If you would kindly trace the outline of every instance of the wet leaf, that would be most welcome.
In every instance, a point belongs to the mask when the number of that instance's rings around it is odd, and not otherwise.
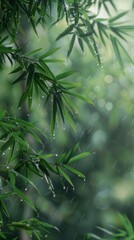
[[[74,186],[70,178],[65,172],[65,170],[64,172],[62,168],[58,166],[59,167],[57,167],[59,172],[61,175],[62,176],[63,176],[70,185],[74,187]]]
[[[71,158],[70,157],[69,163],[71,163],[82,159],[86,157],[91,155],[93,153],[89,152],[83,152],[85,153],[81,153]]]

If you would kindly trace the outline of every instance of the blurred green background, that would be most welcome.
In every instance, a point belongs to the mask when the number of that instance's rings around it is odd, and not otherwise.
[[[76,127],[76,132],[72,130],[68,123],[64,124],[59,120],[56,127],[54,140],[50,140],[50,106],[44,107],[44,95],[39,99],[35,98],[31,113],[27,112],[26,106],[18,110],[17,105],[23,87],[19,85],[15,87],[11,85],[12,80],[15,76],[9,75],[11,65],[7,64],[1,74],[1,82],[0,95],[1,107],[8,110],[13,114],[29,119],[37,123],[45,135],[44,140],[44,152],[59,154],[72,148],[79,142],[80,147],[78,151],[91,151],[94,153],[89,157],[82,160],[77,163],[77,168],[86,175],[86,182],[72,175],[72,180],[76,186],[73,190],[65,181],[63,185],[60,180],[52,175],[56,196],[53,196],[44,180],[33,179],[41,191],[39,195],[28,186],[27,191],[29,196],[33,196],[35,203],[40,212],[39,217],[46,222],[46,220],[60,228],[60,233],[53,233],[46,237],[51,240],[82,240],[87,232],[97,232],[96,226],[107,226],[113,224],[118,226],[117,215],[118,211],[128,216],[130,220],[134,223],[134,212],[133,208],[134,198],[134,130],[134,79],[133,81],[134,66],[123,56],[125,68],[124,73],[121,71],[113,53],[112,47],[108,44],[106,49],[99,47],[102,58],[103,70],[100,70],[87,48],[84,55],[76,44],[69,59],[66,57],[68,46],[69,37],[64,37],[61,41],[55,42],[56,37],[64,28],[65,23],[63,21],[53,27],[48,26],[44,31],[40,26],[38,29],[39,36],[38,38],[28,26],[26,32],[18,37],[18,42],[28,50],[36,49],[41,47],[45,53],[45,51],[56,47],[60,47],[59,51],[53,57],[66,60],[62,63],[49,64],[54,71],[59,73],[65,70],[74,69],[76,73],[68,78],[68,81],[74,81],[78,83],[78,88],[75,90],[83,95],[91,98],[94,102],[96,106],[92,106],[75,98],[71,98],[77,109],[74,119]],[[129,39],[126,49],[134,59],[134,51],[133,40]],[[26,206],[22,211],[24,217],[34,214],[28,211]],[[121,10],[129,8],[127,1],[122,1]],[[20,208],[21,203],[17,203],[16,207]],[[16,212],[14,217],[19,217]],[[39,149],[40,145],[35,147]]]

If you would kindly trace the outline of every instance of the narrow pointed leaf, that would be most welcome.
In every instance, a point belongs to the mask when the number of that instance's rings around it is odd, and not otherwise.
[[[56,76],[56,79],[59,80],[67,77],[77,72],[73,71],[68,71],[63,73],[62,73]]]
[[[76,34],[73,34],[70,44],[69,49],[67,55],[69,57],[72,51],[74,44],[76,36]]]
[[[72,24],[64,30],[56,39],[57,40],[58,40],[63,37],[66,36],[66,35],[71,33],[74,27],[74,24]]]
[[[71,158],[70,157],[69,163],[71,163],[82,159],[86,157],[91,155],[93,153],[89,152],[85,152],[80,154],[79,154]]]
[[[64,170],[60,167],[58,167],[58,170],[59,172],[66,180],[73,188],[74,186],[70,178],[65,172],[66,171],[62,171]]]
[[[71,172],[84,179],[85,179],[85,175],[79,171],[67,165],[63,165],[64,168]]]
[[[39,59],[43,59],[51,55],[60,49],[61,48],[56,48],[52,49],[39,57]]]
[[[111,23],[121,18],[127,14],[128,12],[129,11],[125,11],[123,12],[122,12],[114,17],[113,17],[109,19],[109,23]]]

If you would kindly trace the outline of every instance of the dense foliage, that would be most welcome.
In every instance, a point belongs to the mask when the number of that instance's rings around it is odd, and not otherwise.
[[[51,175],[58,175],[64,189],[64,180],[74,188],[74,184],[69,174],[72,173],[85,180],[85,175],[76,169],[74,163],[92,154],[89,150],[83,153],[79,152],[79,144],[74,145],[71,149],[66,152],[61,151],[60,155],[49,153],[45,153],[44,146],[44,140],[45,136],[42,136],[42,131],[33,123],[29,122],[26,116],[31,109],[33,100],[39,98],[43,95],[43,102],[49,113],[51,109],[50,138],[56,138],[55,134],[56,122],[63,123],[67,120],[74,131],[76,130],[74,119],[77,110],[75,105],[72,100],[74,96],[94,106],[93,100],[88,97],[78,94],[75,90],[78,84],[73,81],[73,77],[76,73],[72,69],[57,73],[52,70],[49,63],[54,63],[54,65],[63,61],[58,58],[52,58],[52,54],[56,53],[58,55],[59,48],[54,48],[44,52],[43,49],[37,49],[27,52],[26,46],[21,40],[21,34],[25,34],[25,27],[29,28],[32,27],[36,35],[39,35],[38,29],[41,24],[44,29],[48,25],[54,28],[58,22],[65,21],[65,29],[56,37],[56,41],[69,36],[70,39],[67,54],[69,58],[76,43],[84,53],[86,46],[97,61],[99,69],[103,69],[100,51],[101,46],[107,47],[111,44],[120,67],[124,72],[124,66],[121,54],[125,54],[129,61],[133,63],[132,59],[125,48],[130,33],[134,30],[134,26],[130,24],[125,24],[124,19],[129,12],[119,12],[114,0],[92,1],[88,0],[78,1],[71,0],[61,1],[26,0],[14,1],[4,0],[0,2],[0,66],[2,70],[5,65],[10,63],[11,67],[10,75],[12,73],[14,80],[11,82],[14,88],[20,83],[21,96],[17,107],[23,109],[23,115],[19,117],[14,115],[10,110],[1,108],[0,113],[0,139],[1,161],[0,172],[1,176],[0,180],[1,187],[0,204],[1,230],[0,235],[1,239],[19,239],[20,234],[22,238],[22,230],[25,230],[28,236],[33,236],[33,239],[44,239],[44,236],[52,229],[58,229],[52,225],[45,222],[38,218],[38,210],[35,205],[27,190],[27,184],[31,185],[34,190],[38,192],[37,184],[33,180],[33,176],[45,179],[54,198],[56,195]],[[11,214],[9,206],[11,200],[13,209],[17,201],[27,204],[33,211],[35,217],[24,219],[15,219]],[[72,77],[72,81],[64,81],[68,77]],[[106,14],[102,19],[101,15],[102,11]],[[24,183],[20,188],[20,181]],[[134,4],[132,2],[132,9]]]

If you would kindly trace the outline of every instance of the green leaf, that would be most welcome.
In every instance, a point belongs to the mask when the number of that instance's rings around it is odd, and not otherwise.
[[[20,222],[13,222],[10,224],[7,225],[11,227],[12,227],[12,226],[16,228],[28,230],[31,231],[29,230],[33,230],[33,227],[32,227],[28,224]]]
[[[15,186],[16,180],[15,176],[13,172],[9,170],[8,173],[10,180],[11,185],[14,186]]]
[[[110,28],[114,34],[115,34],[120,38],[125,41],[127,40],[124,38],[125,37],[121,35],[124,33],[120,32],[120,29],[117,27],[110,27]]]
[[[14,80],[12,84],[14,84],[19,82],[25,79],[25,78],[27,74],[26,70],[25,72],[23,72],[15,81]]]
[[[76,97],[90,104],[94,105],[94,102],[89,98],[83,96],[76,93],[64,90],[64,92],[68,94]]]
[[[89,152],[85,152],[80,154],[79,154],[71,158],[70,157],[69,163],[71,163],[82,159],[86,157],[91,155],[93,153]]]
[[[129,236],[133,236],[134,238],[134,231],[133,227],[131,223],[125,214],[125,216],[124,216],[119,213],[118,214],[119,218],[123,226],[127,232],[128,232]]]
[[[16,73],[22,70],[22,67],[20,66],[18,67],[12,71],[11,70],[10,74],[15,73]]]
[[[60,114],[62,118],[63,124],[64,122],[64,106],[62,102],[62,98],[60,93],[57,93],[56,95],[58,107],[60,112]]]
[[[57,167],[59,172],[66,180],[70,185],[74,187],[74,186],[69,176],[64,172],[62,168],[58,166],[59,167]]]
[[[130,56],[127,51],[124,47],[117,38],[117,41],[119,45],[129,60],[133,65],[134,63],[134,62],[132,58]]]
[[[69,57],[72,51],[74,44],[76,36],[76,34],[73,34],[70,44],[69,49],[67,55],[67,57]]]
[[[40,48],[35,50],[34,50],[27,53],[26,52],[26,56],[29,56],[34,54],[42,50],[42,48]]]
[[[66,35],[71,33],[74,27],[74,24],[72,24],[64,30],[56,39],[57,40],[58,40],[63,37],[66,36]]]
[[[33,185],[33,189],[34,187],[37,192],[39,192],[39,190],[38,189],[32,181],[29,181],[31,180],[18,172],[14,170],[10,170],[10,172],[14,174],[16,176],[18,177],[16,178],[19,178],[26,183],[29,183],[32,187]]]
[[[123,31],[126,32],[124,31],[128,32],[131,31],[129,32],[133,31],[132,32],[134,31],[134,26],[132,25],[126,25],[122,26],[119,26],[117,27],[121,30],[119,31]]]
[[[124,68],[122,60],[119,49],[117,43],[117,41],[115,37],[110,36],[111,41],[113,46],[114,51],[119,64],[123,70],[123,68]]]
[[[56,79],[59,80],[67,77],[77,72],[75,71],[68,71],[63,73],[62,73],[56,76]]]
[[[67,112],[69,111],[64,110],[64,113],[67,120],[74,131],[76,131],[76,126],[69,113]]]
[[[57,100],[55,94],[53,97],[53,107],[51,119],[51,134],[53,137],[56,122],[57,107]]]
[[[60,49],[61,48],[56,48],[52,49],[39,57],[39,59],[43,59],[51,55]],[[46,61],[46,60],[45,59],[45,61]]]
[[[11,48],[13,47],[6,47],[1,45],[0,48],[0,53],[11,53],[15,51],[15,50]]]
[[[45,62],[41,59],[40,58],[39,62],[47,74],[49,78],[50,77],[51,80],[55,80],[55,76],[54,75],[50,69]]]
[[[7,208],[3,200],[1,198],[1,201],[0,201],[2,209],[5,215],[9,218],[9,213]]]
[[[37,211],[32,201],[31,201],[27,198],[25,194],[22,193],[22,191],[20,191],[17,187],[13,186],[10,184],[9,184],[13,189],[16,194],[25,202],[30,206],[30,209],[31,207],[34,211],[38,212]]]
[[[78,42],[82,51],[83,52],[84,52],[84,48],[82,38],[79,38],[78,36]]]
[[[6,143],[2,145],[1,150],[3,152],[6,150],[8,150],[6,149],[14,143],[14,138],[12,136],[5,142]]]
[[[25,91],[22,95],[19,101],[18,107],[20,107],[24,102],[28,96],[29,93],[27,92],[29,91]]]
[[[85,179],[85,175],[77,170],[67,165],[62,165],[64,168],[71,172],[84,179]]]
[[[31,17],[30,20],[30,21],[33,29],[37,36],[38,36],[37,29],[36,31],[36,26],[34,21]]]
[[[127,14],[128,12],[129,11],[124,11],[120,13],[114,17],[113,17],[109,19],[109,23],[111,23],[121,18]]]
[[[57,170],[52,166],[53,165],[49,163],[43,159],[40,158],[41,162],[44,166],[46,168],[47,168],[52,172],[56,174],[58,174]]]

